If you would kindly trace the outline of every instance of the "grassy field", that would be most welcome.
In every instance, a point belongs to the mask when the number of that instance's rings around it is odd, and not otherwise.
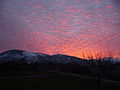
[[[94,81],[81,79],[80,78],[66,75],[58,75],[58,77],[56,73],[44,72],[40,72],[39,75],[47,74],[48,75],[47,77],[31,78],[25,78],[19,79],[21,78],[9,79],[1,79],[0,82],[0,90],[97,90],[97,86]],[[101,90],[120,90],[120,87],[108,85],[106,84],[107,85],[103,84],[105,85],[101,85]],[[48,76],[51,75],[53,76]]]

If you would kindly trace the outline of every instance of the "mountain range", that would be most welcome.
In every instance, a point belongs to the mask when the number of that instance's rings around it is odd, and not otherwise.
[[[29,52],[23,50],[19,50],[15,49],[14,50],[10,50],[0,53],[0,62],[11,61],[17,61],[24,60],[29,63],[40,62],[48,62],[52,61],[50,62],[61,63],[68,63],[72,62],[76,63],[87,64],[85,59],[82,59],[77,57],[66,55],[60,54],[50,55],[41,53]]]
[[[75,73],[79,73],[85,75],[96,75],[96,73],[95,72],[99,71],[97,70],[102,70],[103,78],[111,79],[120,80],[120,62],[117,62],[109,61],[110,59],[111,57],[104,58],[100,60],[94,59],[89,60],[83,59],[77,57],[66,55],[60,54],[50,55],[41,53],[29,52],[28,51],[13,49],[15,50],[10,50],[0,53],[0,70],[3,71],[15,70],[19,71],[21,70],[25,71],[26,70],[30,71],[35,70],[53,70],[65,72]],[[104,60],[108,60],[108,61],[104,61]],[[113,58],[112,60],[114,60]]]
[[[77,57],[67,55],[59,54],[51,55],[40,53],[30,52],[22,50],[14,49],[12,50],[10,50],[0,53],[0,64],[1,62],[12,61],[22,61],[23,60],[27,62],[27,63],[42,62],[47,62],[62,63],[72,63],[70,62],[74,63],[78,63],[82,65],[84,65],[88,64],[86,61],[86,59],[82,59]],[[113,57],[112,60],[116,61]]]

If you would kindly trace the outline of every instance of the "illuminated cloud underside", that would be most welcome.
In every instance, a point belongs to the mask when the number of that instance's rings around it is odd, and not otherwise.
[[[118,4],[120,4],[119,0],[5,0],[1,0],[0,3],[0,51],[17,48],[15,49],[21,49],[29,51],[39,52],[49,54],[54,54],[58,53],[71,55],[81,57],[81,53],[84,51],[95,53],[98,51],[103,51],[103,52],[108,50],[111,51],[119,52],[120,48],[120,8]]]

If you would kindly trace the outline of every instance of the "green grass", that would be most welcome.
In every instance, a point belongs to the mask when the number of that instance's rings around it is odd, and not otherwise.
[[[96,83],[90,80],[84,80],[76,77],[68,76],[49,76],[47,77],[36,78],[22,79],[10,79],[0,80],[0,90],[97,90],[97,85],[95,84]],[[101,90],[120,90],[120,87],[108,85],[102,85],[102,86]]]

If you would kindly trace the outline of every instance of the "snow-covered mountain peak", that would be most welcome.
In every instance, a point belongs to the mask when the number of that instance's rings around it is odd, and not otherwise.
[[[24,60],[29,63],[38,62],[50,62],[63,63],[67,63],[74,62],[78,63],[79,62],[84,63],[86,62],[82,59],[75,57],[61,54],[51,55],[40,53],[31,52],[20,50],[11,50],[4,52],[0,54],[0,59],[1,63],[3,61],[14,61],[12,60],[16,61],[20,61],[18,60],[23,61],[21,60],[25,61]]]
[[[36,57],[38,55],[36,53],[30,52],[23,52],[23,55],[30,57]]]

